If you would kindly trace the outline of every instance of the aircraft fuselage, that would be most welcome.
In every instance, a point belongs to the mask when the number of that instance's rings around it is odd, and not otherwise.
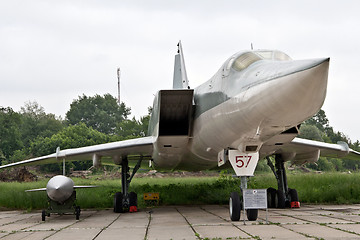
[[[224,149],[237,149],[242,152],[258,152],[264,156],[271,153],[262,151],[262,145],[270,139],[295,126],[314,115],[322,107],[326,94],[329,59],[292,60],[284,53],[277,51],[246,51],[235,54],[229,58],[212,78],[193,90],[193,100],[190,119],[188,125],[189,131],[182,134],[174,133],[163,134],[161,113],[165,107],[157,106],[160,102],[155,100],[154,109],[150,126],[150,133],[157,138],[153,159],[155,166],[160,168],[194,170],[208,169],[217,166],[217,154]],[[169,112],[177,108],[186,108],[182,105],[176,106],[177,102],[173,99],[172,107],[167,108]],[[182,121],[174,121],[173,128],[181,128]],[[179,119],[180,113],[172,113],[172,119]],[[183,91],[181,90],[169,90],[169,94],[173,91]],[[178,104],[183,98],[177,98]],[[155,114],[160,114],[156,120]]]

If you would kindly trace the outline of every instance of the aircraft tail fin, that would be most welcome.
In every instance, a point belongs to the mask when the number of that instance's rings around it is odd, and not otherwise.
[[[178,46],[178,54],[175,55],[174,73],[173,80],[173,89],[190,89],[187,76],[182,48],[181,42],[180,40],[177,46]]]

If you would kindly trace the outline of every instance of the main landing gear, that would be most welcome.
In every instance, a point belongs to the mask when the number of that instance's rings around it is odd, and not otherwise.
[[[121,176],[122,188],[122,192],[119,192],[115,193],[114,200],[114,212],[118,213],[129,212],[137,212],[137,194],[134,192],[128,192],[128,189],[131,181],[137,171],[140,167],[142,159],[141,157],[138,162],[134,168],[132,173],[130,177],[130,169],[128,165],[128,161],[127,157],[124,157],[121,163]]]
[[[243,206],[243,198],[239,196],[240,195],[236,192],[232,192],[230,196],[229,202],[229,206],[230,218],[233,221],[239,221],[240,219],[241,213]],[[258,209],[246,209],[246,213],[248,221],[256,221],[258,216]],[[241,179],[241,191],[242,193],[244,189],[247,189],[247,177],[242,176]]]
[[[283,160],[281,154],[275,154],[275,167],[268,156],[267,159],[267,163],[272,170],[277,180],[278,186],[278,190],[271,188],[267,188],[267,194],[268,208],[283,208],[288,207],[295,208],[299,208],[300,204],[297,192],[295,189],[288,188],[286,173]]]

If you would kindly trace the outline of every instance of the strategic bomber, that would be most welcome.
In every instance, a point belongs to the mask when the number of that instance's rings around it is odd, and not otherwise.
[[[278,189],[269,188],[267,192],[268,206],[282,208],[287,206],[300,207],[297,191],[288,187],[284,162],[289,161],[293,164],[299,165],[317,161],[320,156],[337,158],[360,159],[360,153],[349,148],[346,143],[331,144],[297,138],[302,122],[311,117],[319,111],[325,99],[330,58],[302,60],[293,60],[285,53],[275,50],[248,50],[239,52],[228,58],[211,79],[193,89],[189,85],[181,42],[179,42],[174,66],[173,89],[159,91],[155,97],[147,137],[72,149],[58,150],[53,154],[1,166],[0,169],[12,167],[82,160],[92,160],[95,167],[100,166],[102,159],[111,159],[116,164],[121,166],[121,191],[114,195],[114,212],[137,211],[137,194],[129,191],[129,185],[142,161],[148,160],[154,168],[162,169],[196,171],[221,167],[232,167],[237,176],[241,177],[241,189],[247,188],[247,177],[252,176],[259,160],[267,161],[277,179]],[[238,192],[233,192],[229,199],[230,218],[234,221],[239,221],[242,207],[242,202]],[[62,195],[68,180],[58,180],[59,187],[51,194]],[[247,214],[248,220],[257,220],[258,209],[248,209]],[[130,175],[129,161],[136,161],[136,165]],[[270,161],[269,156],[275,156],[275,165]]]

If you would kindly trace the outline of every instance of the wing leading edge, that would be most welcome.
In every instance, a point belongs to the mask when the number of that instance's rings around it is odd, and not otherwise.
[[[154,137],[145,137],[141,138],[127,140],[96,145],[78,148],[70,149],[60,150],[55,153],[48,155],[17,162],[1,166],[0,165],[0,169],[12,167],[25,166],[55,163],[61,162],[64,158],[67,161],[76,161],[93,160],[93,156],[95,155],[102,158],[113,158],[127,156],[131,155],[140,156],[151,156],[153,151]]]
[[[349,148],[349,146],[344,142],[338,142],[338,144],[333,144],[321,142],[299,138],[294,138],[290,143],[286,144],[276,151],[277,154],[282,154],[285,161],[291,160],[295,164],[299,165],[300,164],[317,161],[320,156],[325,157],[340,158],[344,158],[352,160],[360,160],[360,153]]]

